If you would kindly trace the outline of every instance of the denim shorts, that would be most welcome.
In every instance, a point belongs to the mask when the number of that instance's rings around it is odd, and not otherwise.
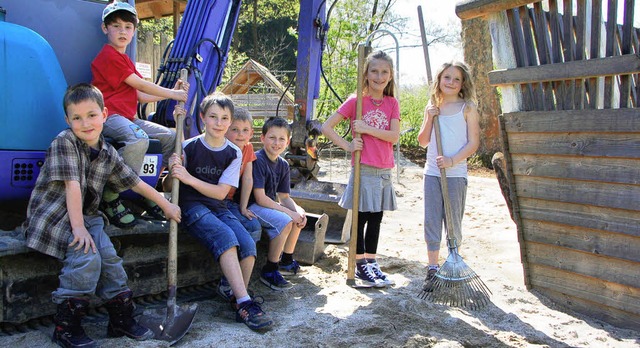
[[[262,207],[256,203],[249,205],[249,209],[257,216],[259,221],[265,232],[268,236],[270,240],[274,239],[281,234],[283,230],[287,225],[293,221],[291,217],[285,213],[270,208]]]
[[[231,200],[227,199],[225,201],[228,209],[240,222],[245,228],[252,238],[256,243],[260,240],[262,232],[262,227],[259,220],[257,218],[249,219],[245,216],[241,214],[239,204]]]
[[[238,247],[239,250],[240,260],[250,256],[257,257],[256,244],[250,235],[235,216],[227,210],[223,209],[214,212],[204,205],[198,204],[182,213],[182,223],[189,233],[200,241],[214,256],[217,261],[224,252],[234,247]]]

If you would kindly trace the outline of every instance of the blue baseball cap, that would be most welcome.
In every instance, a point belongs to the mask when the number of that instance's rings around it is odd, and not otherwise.
[[[106,17],[114,12],[123,10],[131,13],[137,17],[137,12],[135,8],[133,6],[126,2],[121,2],[116,0],[112,3],[108,4],[103,11],[102,18],[103,23]]]

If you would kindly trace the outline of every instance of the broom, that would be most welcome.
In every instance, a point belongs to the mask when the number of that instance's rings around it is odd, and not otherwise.
[[[473,309],[479,309],[485,306],[489,301],[489,296],[491,292],[476,273],[464,262],[458,251],[457,241],[453,232],[451,207],[449,197],[446,169],[440,168],[441,184],[445,214],[445,221],[449,254],[445,262],[431,280],[425,279],[422,291],[418,295],[421,299],[426,299],[432,302],[458,307],[463,307]],[[433,125],[436,137],[437,155],[442,156],[442,146],[438,116],[434,116]]]

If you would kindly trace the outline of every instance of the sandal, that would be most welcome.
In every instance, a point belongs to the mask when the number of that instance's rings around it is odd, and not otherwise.
[[[120,228],[127,228],[133,226],[135,223],[135,218],[130,210],[125,206],[123,204],[119,197],[112,201],[108,202],[103,200],[100,205],[103,211],[107,217],[110,223]]]
[[[157,204],[150,200],[146,199],[143,201],[143,205],[144,205],[146,210],[144,214],[146,216],[153,219],[160,220],[164,221],[166,218],[163,211],[162,210]]]

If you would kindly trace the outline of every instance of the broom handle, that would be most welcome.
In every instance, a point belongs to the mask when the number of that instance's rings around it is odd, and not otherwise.
[[[351,284],[355,282],[355,271],[357,240],[358,219],[360,178],[360,167],[361,151],[359,150],[354,152],[354,174],[352,200],[352,211],[351,232],[348,257],[347,284]],[[365,54],[365,45],[359,43],[358,50],[358,65],[357,69],[358,79],[357,89],[356,120],[361,120],[362,116],[362,106],[363,92],[362,83]],[[356,131],[354,137],[359,138],[362,136],[358,133]]]
[[[454,234],[452,230],[452,218],[451,205],[449,197],[448,188],[448,182],[445,168],[440,168],[441,182],[441,187],[443,198],[445,214],[446,224],[445,222],[449,249],[457,247],[455,238]],[[438,156],[443,156],[442,144],[441,137],[441,133],[439,125],[439,116],[434,116],[433,125],[435,133],[437,150]]]

